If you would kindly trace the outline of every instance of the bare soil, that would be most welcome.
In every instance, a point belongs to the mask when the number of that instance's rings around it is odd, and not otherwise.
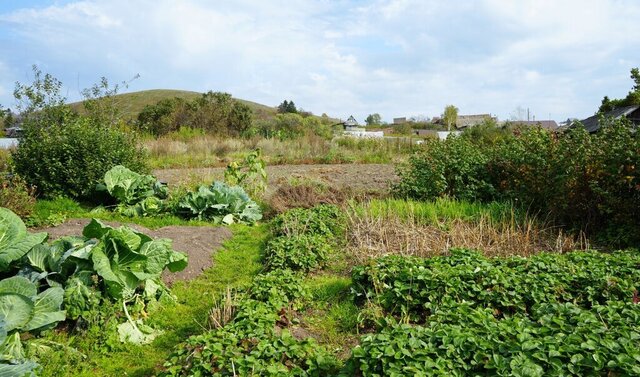
[[[176,281],[194,279],[213,264],[212,254],[221,247],[222,243],[232,236],[232,232],[225,227],[191,226],[169,226],[153,230],[134,224],[127,224],[128,226],[153,238],[167,238],[172,240],[174,250],[186,253],[189,258],[188,266],[182,271],[176,273],[164,272],[161,279],[169,286]],[[49,233],[49,239],[53,240],[64,236],[81,235],[84,227],[89,223],[90,219],[71,219],[60,225],[41,230]],[[109,225],[116,227],[122,224],[115,222],[104,222]]]
[[[308,179],[316,181],[320,181],[337,188],[351,188],[355,190],[374,191],[383,191],[388,190],[390,182],[395,182],[398,178],[393,164],[322,164],[318,165],[281,165],[267,166],[267,170],[269,190],[275,190],[280,185],[287,182],[291,179]],[[182,169],[161,169],[153,171],[155,176],[171,185],[175,185],[186,182],[207,182],[224,179],[224,168],[186,168]]]

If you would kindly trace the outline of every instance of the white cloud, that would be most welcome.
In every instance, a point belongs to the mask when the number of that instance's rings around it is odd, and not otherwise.
[[[36,62],[71,86],[72,97],[79,87],[89,86],[101,75],[118,82],[140,72],[142,77],[130,89],[163,88],[230,91],[235,96],[275,106],[287,97],[308,110],[346,118],[351,113],[362,119],[369,113],[380,112],[384,118],[416,114],[438,115],[446,104],[455,103],[463,113],[490,112],[505,117],[517,106],[530,107],[542,117],[586,116],[594,111],[603,95],[623,96],[631,85],[627,71],[640,60],[640,43],[635,36],[640,35],[640,5],[633,1],[588,1],[493,0],[454,2],[407,0],[378,0],[365,4],[304,0],[295,2],[246,0],[228,3],[193,0],[174,1],[168,0],[84,0],[57,6],[19,10],[0,16],[0,42],[5,34],[9,43],[0,43],[0,55],[7,56],[5,70],[0,70],[0,85],[5,88],[23,76],[14,76]],[[0,103],[7,102],[7,90],[0,92]]]

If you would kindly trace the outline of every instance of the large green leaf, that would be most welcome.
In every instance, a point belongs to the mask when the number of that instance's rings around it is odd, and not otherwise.
[[[12,242],[8,243],[4,248],[0,249],[0,271],[6,270],[11,263],[21,258],[36,245],[42,243],[48,237],[48,233],[29,233],[21,237],[15,238]]]
[[[34,304],[33,316],[29,322],[23,328],[23,330],[28,331],[39,329],[52,324],[66,320],[66,312],[60,310],[64,296],[64,290],[60,287],[52,287],[39,294],[36,298]]]
[[[0,251],[6,248],[17,240],[23,238],[27,233],[26,226],[17,215],[8,209],[0,207]]]
[[[33,301],[28,297],[18,294],[4,293],[0,295],[0,314],[4,315],[6,330],[10,331],[21,328],[28,323],[33,312],[34,306]]]
[[[26,297],[31,298],[37,295],[37,288],[35,284],[30,281],[26,278],[18,276],[14,276],[0,281],[0,294],[17,294],[22,295]]]
[[[28,360],[15,364],[0,364],[0,377],[26,377],[35,376],[33,371],[37,368],[38,364],[30,360]]]

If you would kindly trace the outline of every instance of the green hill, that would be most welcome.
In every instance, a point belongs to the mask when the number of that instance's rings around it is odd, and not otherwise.
[[[201,93],[190,91],[162,89],[154,89],[121,94],[114,96],[117,104],[120,107],[125,119],[135,119],[145,106],[154,104],[163,99],[178,97],[187,100],[192,100],[202,95]],[[276,108],[267,106],[253,102],[235,98],[239,101],[249,106],[253,111],[255,117],[259,119],[265,119],[274,116],[277,112]],[[83,110],[81,102],[77,102],[69,105],[80,112]]]

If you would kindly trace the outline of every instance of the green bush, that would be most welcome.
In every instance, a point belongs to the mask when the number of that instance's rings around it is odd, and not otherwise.
[[[487,138],[474,139],[474,133],[468,132],[460,137],[439,141],[435,140],[426,142],[424,151],[414,154],[406,165],[399,167],[400,180],[394,187],[396,195],[422,200],[432,200],[439,197],[448,196],[463,200],[494,201],[510,201],[530,212],[539,213],[561,225],[581,230],[601,238],[615,247],[640,244],[640,180],[640,136],[626,120],[602,119],[603,126],[598,133],[591,135],[581,128],[570,129],[561,134],[554,134],[539,128],[528,129],[514,134],[503,134],[488,141]]]
[[[36,187],[38,194],[48,197],[53,197],[61,195],[77,198],[91,198],[97,185],[112,166],[125,165],[136,171],[146,171],[145,160],[145,153],[136,146],[135,136],[115,128],[97,124],[86,118],[69,115],[58,124],[28,124],[18,147],[12,155],[15,171],[30,184]]]
[[[18,146],[12,154],[14,171],[25,179],[29,185],[35,186],[37,193],[45,197],[66,196],[90,199],[106,171],[116,165],[125,165],[136,171],[146,171],[145,152],[137,146],[136,136],[123,130],[120,124],[111,123],[117,110],[112,102],[102,100],[98,97],[93,96],[87,99],[91,104],[89,116],[82,116],[73,112],[65,103],[65,99],[60,94],[62,83],[49,75],[43,75],[34,65],[34,83],[28,86],[17,83],[14,95],[20,104],[24,133]],[[112,96],[115,92],[106,90],[105,96]],[[95,87],[95,96],[100,94],[100,87]],[[107,84],[103,78],[105,89]]]
[[[489,160],[489,154],[477,146],[469,139],[462,137],[449,137],[445,142],[433,138],[425,141],[425,149],[411,156],[408,165],[399,167],[398,172],[400,180],[393,188],[398,195],[423,200],[430,200],[439,197],[448,196],[468,201],[479,200],[489,200],[493,198],[495,189],[489,180],[486,170],[486,165]]]

